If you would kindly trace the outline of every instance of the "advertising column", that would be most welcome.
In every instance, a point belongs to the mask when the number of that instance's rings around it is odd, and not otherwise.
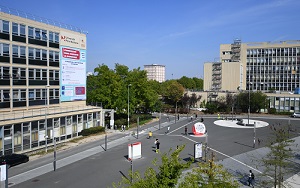
[[[60,71],[61,79],[60,77],[61,97],[61,102],[80,100],[86,100],[86,36],[83,34],[77,34],[65,32],[62,31],[60,34]]]

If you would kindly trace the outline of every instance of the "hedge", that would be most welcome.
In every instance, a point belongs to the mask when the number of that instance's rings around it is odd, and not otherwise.
[[[87,129],[82,130],[81,132],[82,136],[87,136],[93,134],[99,133],[101,132],[105,132],[105,128],[100,126],[96,127],[92,127]]]

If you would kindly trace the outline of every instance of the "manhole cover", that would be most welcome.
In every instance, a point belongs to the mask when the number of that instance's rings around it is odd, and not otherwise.
[[[39,180],[38,179],[34,179],[34,180],[31,181],[33,182],[38,182]]]

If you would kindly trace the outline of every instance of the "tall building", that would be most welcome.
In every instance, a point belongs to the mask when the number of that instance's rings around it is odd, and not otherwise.
[[[300,77],[300,40],[273,42],[242,43],[241,41],[237,39],[231,44],[220,44],[220,62],[208,62],[204,64],[204,90],[227,91],[236,91],[237,89],[246,90],[277,91],[280,92],[291,92],[295,90],[295,88],[299,87]]]
[[[165,81],[165,65],[151,64],[153,65],[144,65],[144,70],[147,71],[147,78],[150,80],[155,80],[161,83]]]
[[[267,107],[274,108],[278,111],[300,112],[300,106],[300,40],[295,40],[275,42],[242,43],[238,38],[231,44],[220,44],[220,61],[216,62],[208,62],[204,63],[204,90],[208,92],[207,97],[210,100],[215,100],[220,95],[229,92],[252,91],[261,91],[267,94],[270,102]]]
[[[93,106],[86,106],[86,35],[77,28],[69,29],[61,27],[67,25],[59,23],[57,27],[49,20],[35,18],[30,20],[31,14],[6,12],[7,9],[1,8],[0,17],[0,124],[0,155],[16,152],[24,152],[42,148],[47,149],[47,145],[53,144],[54,139],[59,142],[78,136],[83,129],[96,126],[104,126],[103,120],[104,116],[102,108]]]

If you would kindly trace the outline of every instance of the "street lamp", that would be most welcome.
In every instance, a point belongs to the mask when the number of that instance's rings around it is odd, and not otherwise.
[[[45,151],[47,154],[47,137],[48,139],[47,132],[47,103],[48,93],[48,89],[50,86],[51,85],[46,85],[45,88],[45,125],[44,123],[45,127]]]
[[[129,112],[129,88],[131,85],[130,83],[128,86],[128,112],[127,110],[128,114],[128,129],[129,127],[130,113]]]
[[[253,84],[251,82],[247,82],[249,83],[248,90],[248,126],[251,124],[249,123],[250,121],[250,86]]]

